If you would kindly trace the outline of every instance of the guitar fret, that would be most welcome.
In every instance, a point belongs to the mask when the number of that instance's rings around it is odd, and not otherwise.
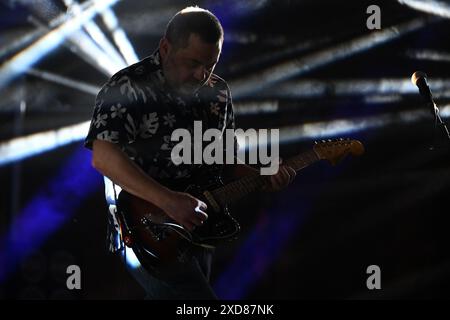
[[[307,151],[303,155],[292,158],[289,162],[286,162],[291,165],[297,170],[299,170],[318,160],[318,159],[315,153],[311,151]]]
[[[211,191],[213,196],[221,206],[232,203],[238,200],[248,194],[259,189],[265,185],[265,178],[262,176],[249,175],[232,182],[224,186]],[[300,155],[287,159],[285,163],[293,167],[297,171],[319,160],[320,160],[315,152],[310,150]]]

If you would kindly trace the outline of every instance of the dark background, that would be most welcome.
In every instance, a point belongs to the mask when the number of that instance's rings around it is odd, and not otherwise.
[[[397,1],[269,1],[148,1],[124,0],[112,7],[138,57],[143,58],[155,50],[169,18],[185,6],[195,4],[209,9],[221,19],[226,35],[221,60],[215,71],[228,81],[234,97],[237,128],[280,128],[282,141],[280,155],[285,158],[311,148],[315,140],[343,137],[360,140],[366,148],[362,157],[348,157],[335,168],[323,161],[300,172],[292,185],[282,192],[270,194],[256,193],[231,208],[243,227],[240,239],[217,248],[211,283],[220,297],[226,299],[355,299],[448,298],[450,286],[449,223],[449,143],[438,127],[433,150],[433,117],[409,79],[414,70],[422,70],[428,74],[428,82],[445,121],[449,113],[450,81],[448,77],[450,58],[450,1],[440,1],[441,16],[412,8]],[[1,189],[0,196],[0,266],[7,275],[0,284],[0,297],[10,299],[132,299],[143,297],[143,291],[126,272],[117,258],[107,253],[105,244],[106,212],[101,177],[89,166],[90,152],[82,148],[82,141],[78,139],[72,143],[20,160],[3,164],[0,168]],[[95,95],[24,72],[4,86],[0,93],[0,141],[3,145],[14,138],[55,129],[90,120]],[[13,0],[0,3],[0,70],[4,75],[6,63],[29,44],[12,46],[17,39],[37,31],[45,33],[30,21],[30,16],[44,25],[67,10],[62,0],[40,1],[35,4]],[[61,43],[33,65],[34,69],[49,72],[99,88],[109,78]],[[66,290],[66,266],[78,264],[82,272],[82,290]],[[366,8],[372,4],[381,7],[381,30],[368,30]],[[371,264],[381,268],[381,290],[367,290],[367,270]],[[288,70],[299,70],[272,83],[268,75],[275,73],[274,66],[294,62]],[[250,112],[245,107],[249,102],[261,106],[269,101],[275,110]],[[393,34],[397,37],[376,43],[376,34]],[[356,50],[354,39],[365,39],[366,49]],[[15,246],[9,239],[13,233],[26,244]],[[414,21],[422,25],[408,32],[403,26]],[[93,20],[113,40],[99,17]],[[20,102],[27,104],[25,111],[20,113]],[[244,85],[252,85],[251,90],[244,91]],[[433,5],[433,1],[415,1]]]

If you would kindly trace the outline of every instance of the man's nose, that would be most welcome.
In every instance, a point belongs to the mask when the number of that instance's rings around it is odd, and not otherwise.
[[[201,66],[197,67],[194,74],[195,79],[199,81],[204,81],[206,79],[207,75],[207,71],[205,67]]]

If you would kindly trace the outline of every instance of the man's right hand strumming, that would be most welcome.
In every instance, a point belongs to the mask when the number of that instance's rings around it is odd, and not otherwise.
[[[190,231],[194,230],[194,227],[202,225],[203,223],[208,217],[206,212],[207,208],[207,204],[187,193],[181,192],[170,191],[169,194],[168,200],[164,201],[162,208],[167,215]]]
[[[208,217],[206,213],[207,205],[203,202],[187,193],[177,192],[171,190],[163,186],[146,174],[123,153],[115,144],[105,141],[95,140],[93,144],[93,159],[92,164],[98,171],[109,178],[118,185],[128,192],[134,195],[152,203],[164,210],[167,215],[190,231],[196,226],[200,226]]]

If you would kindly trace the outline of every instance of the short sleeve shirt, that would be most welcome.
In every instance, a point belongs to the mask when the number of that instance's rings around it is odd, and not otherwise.
[[[234,129],[234,116],[230,89],[224,80],[213,73],[209,79],[196,93],[188,97],[178,95],[167,86],[161,66],[159,51],[155,51],[152,55],[118,72],[109,79],[97,95],[89,132],[85,140],[85,147],[92,149],[93,140],[104,140],[118,145],[127,156],[150,176],[158,181],[170,179],[189,178],[195,170],[212,167],[196,164],[189,164],[183,163],[175,165],[171,157],[172,148],[179,142],[171,140],[172,132],[176,129],[187,129],[194,139],[194,121],[201,121],[203,133],[208,128],[216,128],[222,132],[222,138],[225,140],[225,129]],[[115,206],[110,207],[108,233],[109,249],[114,252],[122,248],[123,244],[120,240],[120,229],[115,216]],[[227,146],[224,140],[223,146]]]

